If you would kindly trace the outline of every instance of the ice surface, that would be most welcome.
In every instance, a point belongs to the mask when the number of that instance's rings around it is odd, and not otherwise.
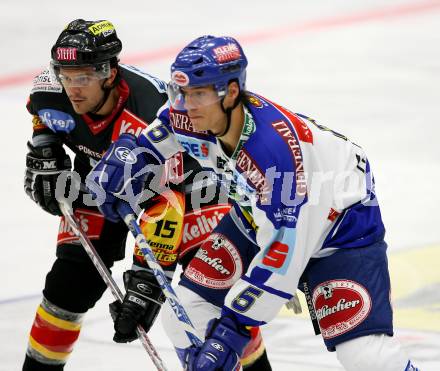
[[[232,35],[240,40],[249,58],[248,89],[262,94],[294,110],[305,114],[346,135],[365,149],[373,167],[391,254],[440,244],[440,196],[438,190],[440,175],[439,147],[440,125],[440,1],[377,1],[293,1],[225,0],[216,4],[200,0],[155,2],[85,1],[17,1],[3,0],[0,4],[0,95],[1,129],[0,162],[3,175],[0,182],[1,227],[0,292],[0,371],[19,370],[24,354],[28,334],[46,274],[54,258],[58,221],[37,208],[23,193],[22,184],[26,143],[31,134],[31,123],[25,105],[33,75],[48,64],[50,48],[62,28],[73,18],[111,19],[125,45],[121,60],[134,64],[167,81],[169,66],[177,49],[201,34]],[[111,322],[106,309],[111,295],[107,294],[88,315],[80,339],[66,370],[145,370],[154,368],[139,344],[119,345],[111,342]],[[341,369],[334,354],[325,351],[320,338],[313,336],[310,323],[303,317],[279,317],[264,329],[267,348],[275,370],[306,370]],[[440,326],[433,326],[431,331],[424,331],[415,326],[403,330],[398,323],[396,333],[406,347],[426,370],[440,369]],[[177,360],[159,324],[150,335],[171,370],[179,369]],[[115,278],[130,265],[127,259],[115,268]],[[439,301],[435,298],[431,310],[439,311]],[[438,275],[431,283],[438,289],[440,279]]]

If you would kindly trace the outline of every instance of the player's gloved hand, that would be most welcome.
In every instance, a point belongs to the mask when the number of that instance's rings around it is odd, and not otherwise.
[[[206,334],[206,340],[201,348],[190,347],[186,355],[187,370],[192,371],[213,371],[218,370],[231,371],[236,370],[239,365],[239,361],[244,349],[251,339],[250,332],[244,326],[240,326],[232,317],[222,317],[219,319],[214,319],[209,322]]]
[[[98,207],[102,214],[108,219],[114,222],[120,221],[120,217],[116,209],[116,204],[121,200],[128,202],[134,211],[136,208],[137,202],[143,189],[145,181],[151,169],[150,165],[154,160],[137,144],[136,137],[130,134],[124,133],[110,146],[103,157],[86,177],[86,186],[96,199]]]
[[[111,315],[113,319],[115,332],[113,340],[118,343],[123,343],[130,342],[137,339],[136,328],[139,323],[147,333],[153,324],[165,299],[165,297],[154,276],[151,271],[143,270],[138,271],[128,270],[123,275],[126,293],[122,303],[115,301],[109,305]]]
[[[25,191],[33,201],[37,203],[42,209],[53,215],[62,215],[57,201],[55,195],[57,179],[60,173],[66,170],[70,170],[72,166],[70,158],[66,153],[61,144],[57,143],[53,143],[38,147],[34,147],[32,143],[28,142],[29,153],[26,156],[26,170],[24,180],[24,187]]]

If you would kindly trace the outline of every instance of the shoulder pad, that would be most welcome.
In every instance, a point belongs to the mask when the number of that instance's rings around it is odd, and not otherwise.
[[[119,64],[121,68],[122,68],[135,74],[141,77],[142,77],[148,81],[157,89],[159,93],[166,93],[167,91],[167,84],[163,81],[131,65]]]
[[[33,87],[31,91],[31,94],[38,92],[44,92],[61,93],[63,90],[62,85],[57,81],[52,81],[52,77],[49,71],[49,69],[45,69],[44,71],[34,78],[33,83]]]

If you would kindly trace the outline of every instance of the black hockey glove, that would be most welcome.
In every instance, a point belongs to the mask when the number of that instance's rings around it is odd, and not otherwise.
[[[58,176],[62,171],[71,169],[71,162],[70,158],[66,153],[61,144],[53,143],[39,147],[35,147],[28,141],[29,152],[26,157],[26,169],[24,181],[24,187],[25,191],[33,201],[37,203],[42,209],[54,215],[62,215],[57,201],[55,197],[55,193],[56,183]]]
[[[123,274],[124,283],[126,290],[126,294],[122,303],[115,301],[109,305],[111,315],[113,319],[115,332],[113,340],[118,343],[123,343],[130,342],[137,339],[136,328],[139,323],[147,333],[152,326],[159,312],[161,305],[165,302],[165,297],[152,272],[144,270],[138,271],[128,270]]]

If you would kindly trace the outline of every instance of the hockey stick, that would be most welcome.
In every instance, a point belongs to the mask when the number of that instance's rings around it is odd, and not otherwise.
[[[103,280],[110,289],[114,297],[122,303],[124,296],[116,283],[112,277],[110,272],[101,259],[88,237],[81,228],[79,223],[73,212],[73,211],[69,204],[64,200],[58,199],[61,211],[66,219],[69,223],[73,231],[78,237],[86,252],[92,261]],[[150,341],[144,329],[138,324],[136,332],[142,345],[147,352],[158,371],[165,371],[167,370],[162,360],[154,347]]]
[[[188,315],[170,284],[162,268],[156,259],[153,252],[139,226],[137,219],[130,206],[125,202],[118,202],[116,208],[119,214],[133,235],[140,250],[144,256],[144,258],[153,272],[169,304],[173,310],[181,324],[187,336],[192,344],[199,347],[203,345],[203,343],[197,335]]]

